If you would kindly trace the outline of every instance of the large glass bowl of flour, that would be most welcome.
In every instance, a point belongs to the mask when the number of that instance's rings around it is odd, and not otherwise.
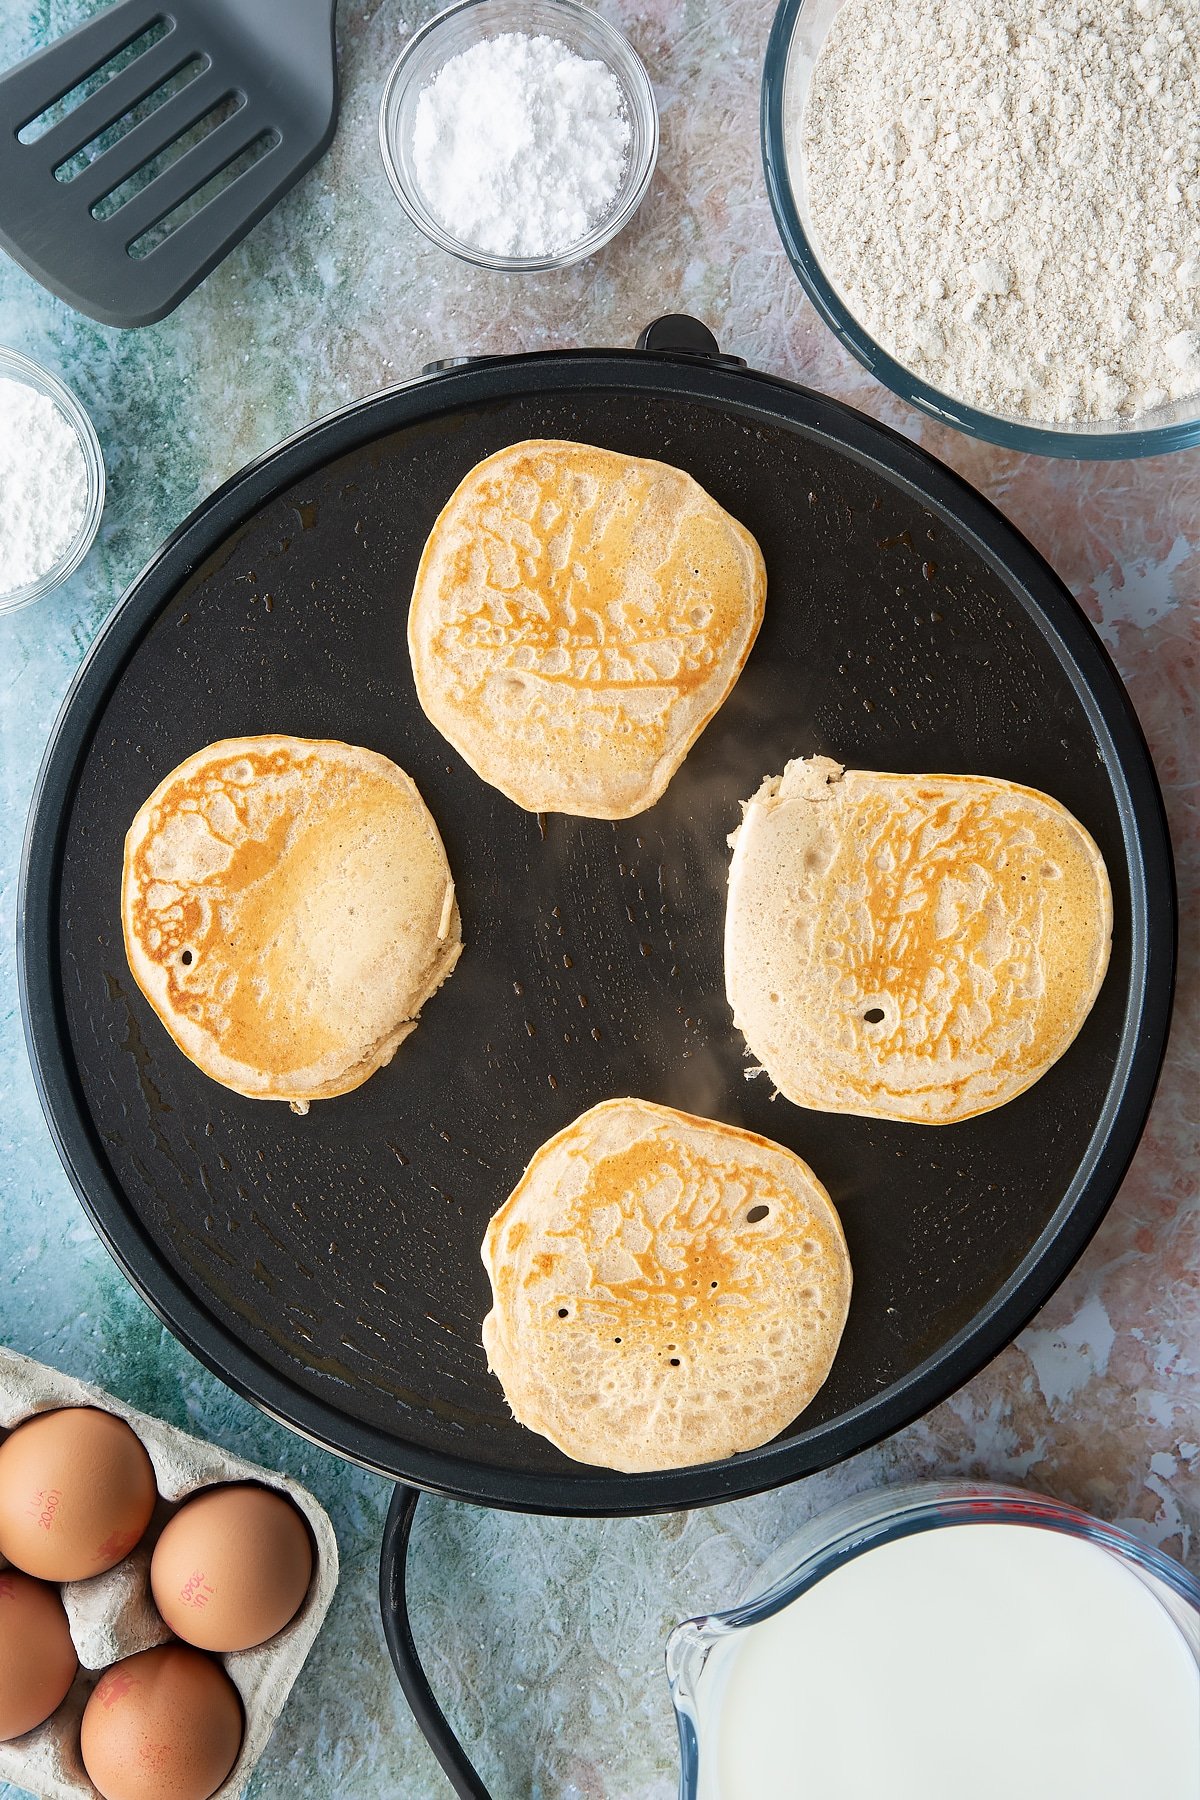
[[[913,406],[965,432],[1014,449],[1075,458],[1107,459],[1154,455],[1200,442],[1200,145],[1193,112],[1200,46],[1179,24],[1195,0],[1121,0],[1105,10],[1063,0],[982,0],[974,7],[935,0],[782,0],[769,41],[760,107],[764,162],[775,220],[795,272],[824,322],[871,373]]]

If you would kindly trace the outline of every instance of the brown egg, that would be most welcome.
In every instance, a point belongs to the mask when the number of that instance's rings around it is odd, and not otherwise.
[[[77,1672],[78,1662],[61,1598],[55,1588],[15,1570],[0,1571],[0,1742],[19,1736],[45,1721],[64,1700]]]
[[[243,1716],[239,1694],[219,1662],[185,1645],[172,1644],[141,1652],[107,1668],[90,1697],[82,1718],[81,1747],[85,1770],[105,1800],[206,1800],[223,1784],[237,1758],[243,1736]]]
[[[86,1579],[113,1567],[138,1543],[149,1523],[157,1498],[154,1469],[138,1437],[122,1419],[96,1408],[68,1408],[37,1415],[16,1428],[0,1447],[0,1553],[19,1568],[43,1579],[62,1582]]]
[[[304,1600],[312,1574],[312,1552],[307,1528],[297,1509],[279,1492],[249,1483],[210,1488],[187,1502],[166,1526],[155,1548],[150,1572],[154,1600],[168,1627],[187,1642],[209,1650],[229,1652],[257,1646],[286,1626]]]

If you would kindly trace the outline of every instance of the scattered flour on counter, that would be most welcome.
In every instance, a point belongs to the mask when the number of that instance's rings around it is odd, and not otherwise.
[[[845,0],[817,58],[803,118],[790,118],[789,154],[803,160],[816,253],[850,310],[885,350],[934,386],[986,411],[1057,423],[1133,417],[1200,393],[1200,0]]]
[[[24,382],[0,377],[0,598],[46,574],[65,554],[82,526],[88,503],[87,469],[76,432],[52,399]]]
[[[418,96],[413,135],[413,164],[427,205],[450,235],[491,255],[515,257],[555,256],[581,241],[613,206],[624,172],[632,136],[619,83],[604,63],[579,56],[566,45],[550,37],[505,33],[478,43],[449,59]]]

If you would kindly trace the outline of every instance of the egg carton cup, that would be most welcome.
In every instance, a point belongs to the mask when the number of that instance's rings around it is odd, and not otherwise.
[[[249,1480],[286,1494],[308,1522],[314,1545],[314,1570],[307,1595],[291,1623],[264,1644],[220,1657],[242,1700],[245,1730],[237,1762],[212,1800],[234,1800],[242,1794],[322,1624],[338,1580],[338,1551],[330,1519],[311,1494],[289,1478],[245,1461],[127,1405],[109,1394],[0,1346],[0,1435],[38,1413],[78,1406],[101,1408],[127,1421],[152,1461],[160,1498],[144,1541],[114,1569],[85,1581],[63,1584],[60,1589],[81,1668],[66,1699],[46,1723],[17,1739],[0,1743],[0,1780],[17,1784],[46,1800],[96,1800],[97,1792],[84,1770],[80,1753],[80,1723],[86,1702],[103,1669],[116,1661],[173,1639],[153,1605],[148,1577],[153,1544],[179,1504],[206,1487]]]

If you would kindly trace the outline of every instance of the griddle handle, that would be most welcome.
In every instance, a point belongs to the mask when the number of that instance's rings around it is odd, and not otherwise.
[[[460,1800],[492,1800],[440,1708],[422,1666],[412,1632],[407,1599],[407,1557],[413,1521],[420,1496],[419,1490],[397,1483],[385,1523],[380,1562],[380,1602],[385,1640],[401,1687],[415,1719]]]
[[[682,355],[732,367],[746,367],[745,359],[723,354],[713,333],[700,321],[689,315],[669,314],[654,320],[640,334],[636,346],[638,350],[659,354]]]
[[[670,314],[654,319],[637,338],[636,349],[654,354],[683,357],[731,368],[747,367],[745,359],[721,352],[717,340],[709,328],[691,315]],[[492,354],[448,356],[423,365],[422,376],[429,377],[453,370],[506,360]]]

